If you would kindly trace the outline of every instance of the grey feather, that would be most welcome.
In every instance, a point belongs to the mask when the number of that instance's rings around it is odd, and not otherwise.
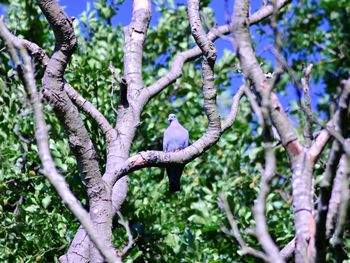
[[[174,152],[186,148],[189,144],[189,134],[187,130],[180,124],[174,114],[170,114],[168,118],[169,125],[167,129],[165,130],[163,138],[163,151],[168,152]],[[169,191],[175,192],[180,190],[180,178],[184,168],[184,165],[169,165],[166,167],[167,173],[169,180]]]

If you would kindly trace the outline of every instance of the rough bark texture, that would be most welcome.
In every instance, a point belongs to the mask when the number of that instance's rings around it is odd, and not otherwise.
[[[25,49],[24,41],[19,41],[11,35],[1,20],[0,23],[0,37],[5,40],[12,56],[18,71],[22,73],[23,82],[31,104],[33,108],[36,127],[36,138],[39,150],[39,156],[43,166],[43,172],[52,185],[53,185],[62,199],[80,222],[86,227],[93,243],[97,246],[99,251],[103,254],[105,259],[109,262],[119,262],[119,261],[114,252],[107,247],[103,239],[100,238],[88,214],[70,190],[63,176],[60,175],[56,169],[49,147],[47,128],[45,122],[41,101],[36,89],[34,72],[31,60]],[[21,60],[18,56],[15,48],[19,50]],[[24,66],[21,66],[21,61],[23,61]]]
[[[327,134],[319,138],[317,146],[311,147],[313,151],[307,152],[298,141],[294,127],[283,110],[275,94],[271,93],[269,109],[272,122],[278,133],[281,139],[282,145],[286,148],[291,164],[292,169],[293,205],[295,212],[296,244],[295,262],[307,262],[313,260],[313,250],[315,227],[315,222],[313,217],[312,186],[312,175],[314,163],[322,149],[328,139]],[[240,62],[241,67],[245,76],[250,80],[259,96],[263,98],[266,93],[270,92],[271,88],[262,71],[257,60],[251,42],[248,21],[249,2],[244,0],[239,1],[235,1],[235,10],[232,27],[235,38],[234,40],[236,52]],[[314,154],[311,159],[310,153]]]
[[[335,140],[332,145],[323,178],[320,184],[320,199],[318,205],[318,215],[316,233],[316,242],[317,262],[325,262],[326,251],[327,247],[329,241],[326,236],[326,224],[327,216],[334,180],[341,156],[343,152],[343,144],[337,140]],[[348,112],[350,96],[350,80],[347,80],[343,86],[343,91],[339,100],[339,108],[336,114],[335,121],[335,129],[341,136],[346,138],[348,134],[349,113]]]
[[[29,41],[17,38],[8,32],[7,38],[26,48],[32,56],[43,64],[45,72],[42,82],[44,96],[53,109],[66,131],[70,146],[76,158],[79,170],[89,198],[90,211],[88,221],[75,212],[77,208],[75,199],[61,196],[83,225],[78,230],[67,253],[60,258],[60,262],[89,262],[118,261],[111,243],[112,231],[112,218],[119,210],[127,195],[128,184],[126,175],[136,170],[151,166],[163,166],[167,164],[185,164],[201,155],[218,141],[223,133],[231,126],[237,116],[240,100],[245,91],[244,86],[239,89],[233,98],[231,111],[225,120],[221,120],[216,108],[216,88],[214,84],[214,67],[216,52],[213,42],[221,36],[233,32],[235,50],[245,77],[260,101],[256,102],[250,90],[246,90],[247,95],[264,129],[264,135],[266,164],[261,183],[261,188],[254,210],[257,237],[265,253],[248,248],[242,239],[238,238],[240,244],[263,260],[281,262],[295,251],[295,262],[313,262],[317,253],[317,262],[324,262],[327,245],[333,228],[335,228],[334,251],[341,258],[342,235],[348,200],[344,195],[350,190],[341,186],[342,179],[335,177],[338,168],[338,174],[348,173],[349,156],[344,153],[344,146],[347,136],[349,97],[349,80],[345,82],[337,114],[313,142],[312,133],[312,115],[308,90],[310,71],[306,72],[303,84],[307,113],[307,119],[305,131],[305,146],[300,143],[292,123],[288,118],[258,62],[251,41],[249,26],[257,23],[286,5],[290,1],[276,0],[273,5],[267,4],[249,17],[249,0],[236,0],[232,25],[226,25],[215,28],[206,33],[201,23],[199,9],[199,0],[188,0],[188,12],[192,34],[198,46],[180,53],[176,56],[168,73],[146,88],[142,78],[142,60],[143,48],[151,15],[151,4],[149,0],[134,0],[131,23],[125,28],[123,92],[122,92],[115,125],[111,125],[105,117],[89,102],[63,79],[66,66],[77,45],[71,21],[54,0],[36,0],[39,6],[52,27],[56,41],[55,49],[51,57],[47,56],[44,50]],[[156,95],[180,77],[184,63],[202,55],[202,70],[204,110],[208,120],[208,128],[201,138],[185,149],[172,153],[157,151],[145,151],[130,157],[130,150],[143,108]],[[269,183],[274,173],[275,165],[271,132],[272,125],[276,129],[289,157],[292,174],[293,205],[296,236],[290,244],[280,252],[269,235],[264,214],[266,198],[269,192]],[[99,168],[94,147],[78,111],[83,112],[98,124],[105,136],[107,148],[106,170],[103,175]],[[313,173],[314,165],[331,136],[336,138],[332,147],[324,177],[321,183],[321,192],[316,225],[313,198]],[[99,232],[100,242],[98,250],[86,232],[94,239],[94,233]],[[52,185],[61,189],[69,188],[59,180]],[[334,216],[341,213],[341,220],[335,224]],[[110,247],[104,255],[105,259],[100,253],[103,247]],[[127,251],[133,245],[132,238],[129,236]],[[342,154],[345,161],[337,168]],[[85,209],[82,214],[88,217]]]
[[[63,11],[58,5],[56,1],[37,1],[40,8],[51,25],[55,35],[56,43],[54,52],[47,64],[42,82],[43,87],[42,92],[62,124],[66,131],[69,143],[78,163],[78,168],[85,186],[89,199],[90,216],[95,226],[96,230],[100,233],[103,240],[108,246],[112,247],[111,242],[112,211],[111,198],[111,192],[102,179],[98,163],[95,149],[77,109],[68,96],[64,89],[64,72],[67,64],[76,47],[77,43],[72,25],[72,21],[65,15]],[[90,259],[94,262],[103,262],[103,258],[95,246],[91,242]]]

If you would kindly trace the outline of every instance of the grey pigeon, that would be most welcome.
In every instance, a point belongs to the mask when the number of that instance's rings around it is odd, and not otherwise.
[[[186,148],[189,144],[189,134],[187,130],[179,123],[175,114],[170,114],[168,118],[169,127],[165,130],[163,138],[163,152],[174,152]],[[169,179],[169,191],[175,192],[180,190],[180,178],[184,168],[184,165],[171,164],[166,167],[167,175]]]

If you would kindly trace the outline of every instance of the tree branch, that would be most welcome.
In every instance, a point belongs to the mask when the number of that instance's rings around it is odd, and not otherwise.
[[[112,248],[111,240],[112,236],[111,228],[112,224],[112,215],[111,192],[103,181],[99,166],[95,149],[78,111],[64,90],[64,75],[65,69],[76,47],[77,43],[71,20],[69,19],[55,0],[36,0],[39,6],[52,28],[54,32],[56,42],[54,52],[47,65],[45,71],[42,81],[43,89],[43,94],[53,109],[58,118],[64,126],[68,136],[68,140],[77,160],[78,166],[82,179],[85,184],[89,200],[90,216],[97,230],[100,234],[100,239]],[[91,262],[103,262],[103,257],[91,242],[90,257]]]
[[[292,257],[293,254],[295,250],[295,246],[296,238],[293,238],[280,252],[281,256],[286,260]]]
[[[310,93],[309,89],[310,75],[314,64],[310,64],[310,65],[303,69],[304,76],[301,80],[304,94],[304,101],[305,105],[304,110],[306,116],[305,117],[305,121],[304,134],[305,144],[306,148],[310,148],[312,144],[313,137],[312,130],[312,123],[313,115],[311,105]]]
[[[340,164],[344,173],[339,184],[341,185],[340,205],[339,209],[338,218],[336,226],[334,233],[330,242],[333,248],[337,262],[342,262],[348,258],[344,249],[343,237],[346,223],[349,217],[349,201],[350,191],[349,187],[350,169],[350,154],[346,154],[343,163]],[[350,142],[349,138],[346,143],[349,147]]]
[[[224,211],[226,215],[226,217],[229,223],[231,228],[228,233],[234,237],[240,246],[243,253],[244,254],[249,254],[257,258],[259,258],[265,261],[268,261],[268,257],[262,252],[253,248],[249,247],[241,235],[239,230],[238,225],[232,213],[228,203],[227,198],[225,194],[221,193],[219,201],[219,205]]]
[[[192,144],[184,149],[176,152],[150,151],[139,152],[135,155],[130,157],[116,168],[112,178],[111,177],[111,182],[114,183],[122,177],[134,171],[147,167],[160,167],[165,166],[169,164],[185,164],[193,160],[204,153],[206,151],[213,145],[215,144],[218,138],[212,137],[206,133],[204,135]],[[237,115],[239,104],[244,92],[244,87],[242,86],[237,92],[233,98],[233,103],[231,109],[230,115],[222,122],[221,127],[222,127],[221,134],[227,130],[231,126],[235,119]]]
[[[126,231],[128,238],[128,244],[124,247],[121,249],[120,254],[121,257],[125,256],[129,251],[135,243],[137,241],[137,237],[135,238],[133,237],[129,224],[129,222],[123,218],[123,217],[119,210],[117,213],[119,218],[118,223],[123,226]]]
[[[238,2],[240,10],[233,17],[232,24],[233,32],[235,36],[234,42],[236,51],[241,67],[246,78],[250,80],[261,97],[263,97],[263,93],[269,92],[270,86],[262,70],[261,69],[256,57],[252,46],[248,24],[248,10],[244,9],[244,13],[241,9],[245,7],[241,0]],[[298,141],[294,127],[283,110],[281,105],[277,97],[274,93],[271,93],[270,103],[271,117],[273,124],[276,128],[283,144],[289,153],[293,155],[300,153],[301,147]]]
[[[192,34],[197,44],[200,48],[202,52],[203,56],[202,61],[202,76],[203,86],[204,108],[208,121],[208,128],[204,136],[206,135],[216,141],[220,138],[221,134],[221,125],[220,116],[217,110],[216,103],[217,89],[214,83],[214,67],[217,55],[215,46],[212,41],[210,41],[205,32],[200,19],[199,8],[199,0],[188,0],[188,15]]]
[[[95,106],[90,102],[79,94],[69,83],[65,83],[64,85],[64,89],[68,96],[73,102],[76,105],[95,121],[101,129],[103,133],[106,137],[107,142],[109,142],[115,139],[115,132],[112,126],[101,112],[95,108]]]
[[[318,215],[316,233],[316,250],[317,262],[325,262],[326,248],[327,248],[328,240],[325,235],[326,231],[326,222],[329,202],[331,197],[331,192],[333,185],[336,172],[343,150],[343,144],[337,140],[335,140],[332,145],[331,151],[329,155],[325,172],[323,177],[320,183],[320,198],[318,206]],[[335,120],[335,124],[336,132],[339,132],[342,137],[346,137],[348,134],[348,127],[349,119],[348,112],[350,96],[350,78],[343,82],[343,88],[342,93],[339,100],[339,108],[336,114]]]
[[[174,60],[170,69],[165,75],[148,87],[143,91],[144,102],[145,104],[153,97],[160,92],[169,85],[176,81],[182,74],[182,68],[185,62],[189,60],[194,59],[201,55],[201,49],[197,46],[193,48],[182,52],[175,56]],[[248,22],[250,26],[258,23],[264,19],[272,14],[273,10],[272,6],[268,5],[269,6],[264,6],[250,16]],[[221,36],[226,35],[231,33],[231,25],[223,25],[216,28],[213,28],[208,32],[207,36],[210,41],[215,41]],[[290,2],[290,0],[277,0],[277,6],[280,10],[282,8]]]
[[[86,99],[81,96],[75,89],[65,82],[64,88],[68,96],[75,104],[95,121],[99,126],[104,134],[109,137],[112,127],[109,123],[107,119],[103,116],[101,112],[95,108],[95,106]],[[36,44],[25,39],[18,38],[10,32],[8,36],[12,41],[17,41],[28,50],[28,52],[44,66],[45,69],[48,64],[50,59],[42,48]]]
[[[0,20],[0,36],[4,39],[16,66],[22,74],[24,85],[34,112],[34,117],[36,128],[35,134],[38,146],[40,159],[43,166],[43,173],[54,187],[64,202],[84,227],[91,239],[108,262],[119,262],[119,260],[110,248],[108,248],[100,238],[100,236],[97,232],[88,214],[70,190],[68,185],[63,178],[57,171],[49,149],[47,129],[44,118],[41,101],[36,89],[34,74],[34,72],[30,58],[25,49],[24,42],[16,41],[9,32],[1,19]],[[19,49],[21,58],[17,54],[15,48]]]
[[[343,188],[345,181],[346,183],[347,177],[346,173],[347,171],[346,156],[347,155],[343,154],[340,160],[338,169],[337,170],[334,180],[331,196],[329,203],[329,206],[326,221],[326,237],[329,238],[334,232],[334,228],[336,224],[337,219],[339,215],[339,209],[342,202]]]

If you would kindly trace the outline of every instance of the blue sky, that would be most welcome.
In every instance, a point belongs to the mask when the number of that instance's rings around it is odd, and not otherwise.
[[[66,11],[68,15],[78,17],[86,8],[88,2],[93,3],[93,0],[59,0],[59,3],[64,6]],[[125,0],[121,6],[117,14],[112,21],[113,24],[120,24],[124,26],[128,24],[131,20],[132,8],[132,0]],[[225,19],[226,9],[224,0],[214,0],[209,6],[215,11],[215,15],[216,19],[218,25],[222,25],[226,23]],[[232,50],[232,45],[228,41],[219,39],[215,43],[217,47],[219,54],[219,58],[223,53],[224,48]],[[156,10],[154,4],[152,4],[152,14],[151,25],[156,25],[158,19],[160,15]],[[253,12],[260,8],[262,4],[262,0],[252,0],[251,3],[251,8],[252,12]],[[187,0],[174,0],[175,5],[178,4],[187,4]],[[232,12],[233,0],[228,0],[229,11]],[[264,45],[264,43],[260,43],[260,45]],[[266,45],[267,43],[265,39]]]
[[[88,3],[93,7],[93,0],[58,0],[61,6],[65,6],[65,12],[70,16],[78,17],[86,8]],[[258,26],[252,26],[252,31],[253,37],[256,37],[256,49],[257,53],[269,61],[274,65],[275,58],[270,51],[261,52],[272,44],[271,39],[267,37],[259,37],[255,32]],[[125,0],[115,17],[111,20],[113,24],[120,24],[124,26],[130,22],[132,13],[132,0]],[[222,25],[226,23],[227,11],[225,4],[226,0],[212,0],[210,6],[214,11],[217,24]],[[283,96],[279,95],[284,108],[290,107],[289,103],[297,98],[294,86],[287,86],[287,94]],[[215,42],[218,52],[218,56],[219,60],[225,48],[233,51],[232,44],[226,40],[219,39]],[[232,84],[231,91],[235,92],[242,83],[242,76],[234,75],[232,79]],[[312,92],[312,88],[319,91],[323,90],[322,85],[314,85],[311,88],[311,94],[314,110],[316,110],[316,100],[318,99],[314,92]],[[155,5],[152,3],[152,14],[151,25],[156,25],[160,15],[156,10]],[[251,14],[262,6],[262,0],[251,0]],[[228,9],[231,14],[234,0],[227,0]],[[175,6],[178,4],[187,4],[187,0],[173,0]],[[0,13],[4,13],[2,9],[0,5]],[[267,25],[264,29],[268,30]],[[166,2],[169,0],[163,0]]]
[[[228,8],[226,8],[224,0],[214,0],[209,6],[214,10],[215,14],[216,21],[218,25],[222,25],[226,23],[227,13],[227,9],[232,15],[233,0],[228,0],[227,3]],[[68,15],[78,17],[86,8],[88,1],[92,7],[93,0],[83,1],[59,0],[59,3],[64,6],[65,6],[65,10]],[[117,14],[113,17],[112,22],[114,24],[128,25],[131,19],[132,11],[132,0],[125,0],[121,6]],[[224,49],[228,49],[233,51],[232,43],[227,40],[218,39],[215,43],[218,51],[218,59],[222,56]],[[242,77],[235,75],[232,80],[232,91],[235,92],[242,83]],[[152,4],[152,14],[151,25],[156,25],[160,15],[156,10],[155,4]],[[251,3],[251,12],[253,12],[260,8],[262,4],[262,0],[252,0]],[[268,38],[259,39],[259,44],[258,48],[265,49],[263,48],[271,44]],[[187,5],[187,0],[174,0],[175,7],[178,4],[182,4]],[[268,52],[264,52],[263,56],[270,60],[274,60],[273,56]],[[253,27],[253,30],[257,27]]]

